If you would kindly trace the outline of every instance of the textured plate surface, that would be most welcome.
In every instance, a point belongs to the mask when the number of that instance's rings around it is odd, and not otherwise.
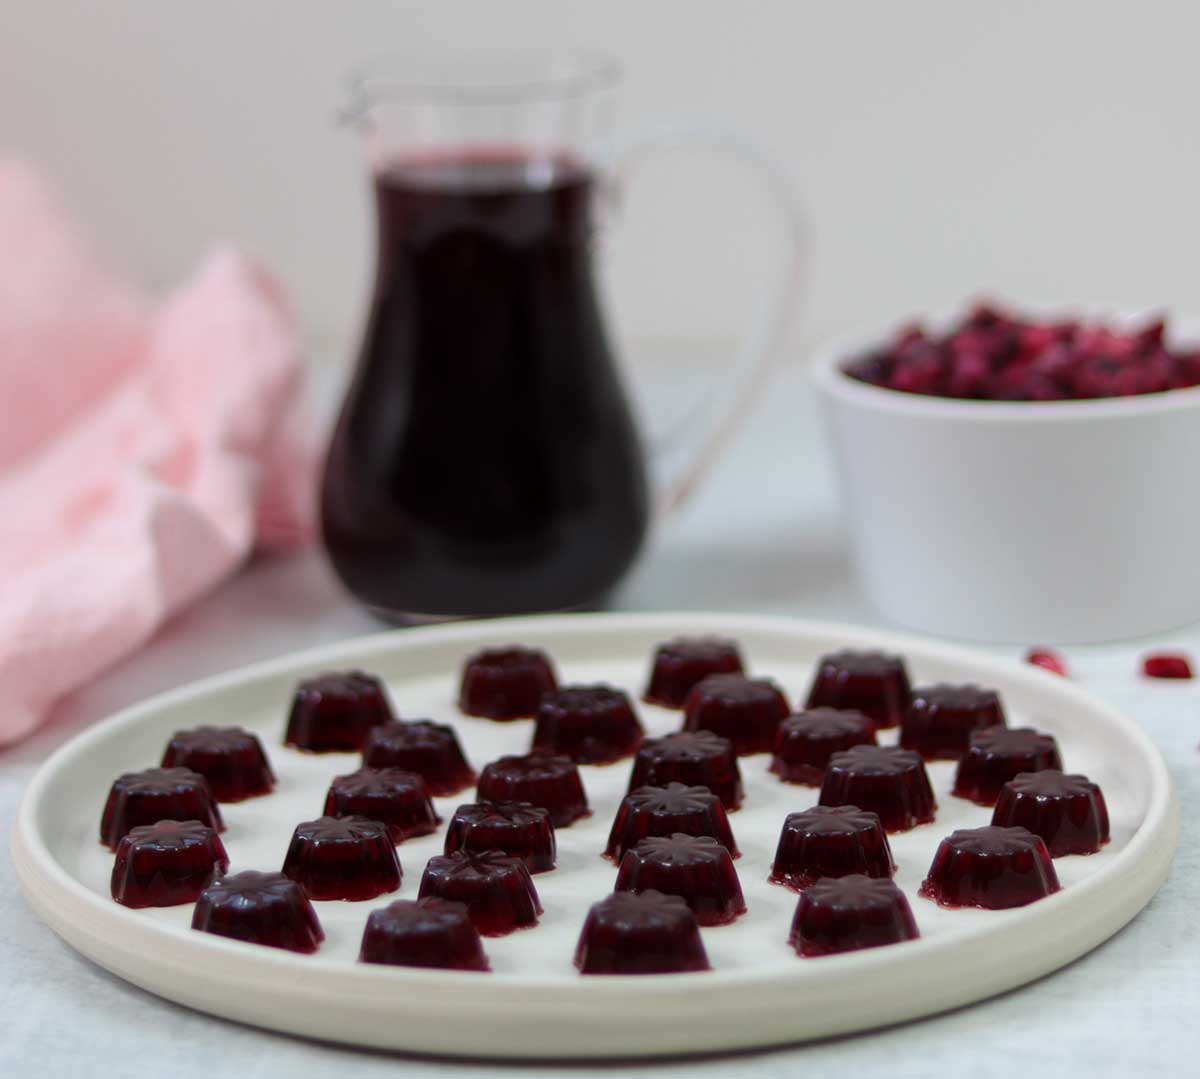
[[[397,631],[321,648],[197,683],[130,708],[67,743],[47,761],[27,790],[13,832],[13,854],[24,890],[41,916],[76,949],[113,972],[164,997],[217,1015],[308,1036],[385,1049],[498,1057],[629,1056],[706,1051],[797,1041],[906,1020],[981,999],[1044,975],[1096,946],[1131,919],[1161,885],[1175,847],[1179,816],[1161,755],[1136,725],[1070,682],[1044,672],[909,637],[783,618],[684,613],[548,616]],[[818,655],[841,647],[877,647],[905,654],[914,683],[974,681],[1002,692],[1011,725],[1030,724],[1058,736],[1067,770],[1084,772],[1103,786],[1112,818],[1112,842],[1097,855],[1056,859],[1063,892],[1030,906],[1009,911],[943,910],[915,894],[939,840],[955,828],[987,824],[991,812],[949,795],[953,763],[928,766],[940,807],[935,822],[892,837],[898,883],[909,897],[923,937],[913,943],[833,957],[800,961],[784,943],[796,896],[765,881],[783,816],[816,803],[816,790],[783,784],[766,772],[767,756],[742,758],[747,803],[730,819],[743,856],[736,862],[750,910],[735,925],[702,930],[714,970],[705,974],[581,979],[570,962],[586,907],[610,891],[616,869],[598,855],[628,779],[629,762],[582,769],[594,815],[559,832],[559,868],[535,878],[546,913],[538,927],[485,943],[494,971],[486,975],[363,966],[354,962],[366,913],[396,897],[414,898],[426,858],[440,851],[442,834],[406,842],[398,849],[405,875],[400,892],[365,903],[316,903],[328,939],[316,955],[304,957],[190,931],[190,906],[136,912],[122,908],[107,897],[112,856],[96,841],[98,818],[108,786],[119,772],[156,764],[172,731],[204,723],[245,725],[261,736],[281,782],[271,796],[222,807],[232,868],[278,869],[294,824],[319,815],[329,778],[357,767],[356,755],[303,755],[280,745],[290,691],[299,676],[354,665],[385,677],[400,716],[453,722],[476,769],[502,753],[527,751],[532,723],[499,724],[460,715],[454,701],[463,657],[481,646],[518,642],[547,649],[563,682],[609,681],[639,695],[655,643],[681,633],[722,633],[739,639],[751,673],[777,679],[796,708],[801,704]],[[651,735],[678,729],[678,713],[641,705],[642,718]],[[443,819],[471,795],[436,800]]]

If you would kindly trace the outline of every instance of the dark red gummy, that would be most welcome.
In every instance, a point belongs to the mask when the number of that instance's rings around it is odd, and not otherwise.
[[[924,763],[919,754],[899,747],[860,745],[833,755],[829,761],[820,792],[819,803],[826,806],[852,805],[877,814],[887,832],[905,831],[934,819],[936,803]]]
[[[992,824],[1005,827],[1020,826],[1041,837],[1052,857],[1073,854],[1093,854],[1109,841],[1109,819],[1106,804],[1099,786],[1081,774],[1065,774],[1055,768],[1019,774],[1002,787],[993,815]]]
[[[1142,672],[1147,677],[1161,679],[1191,679],[1194,675],[1189,657],[1182,653],[1155,653],[1144,656],[1142,664]]]
[[[1101,398],[1152,393],[1200,384],[1200,357],[1195,350],[1168,348],[1164,341],[1165,321],[1158,317],[1126,330],[1102,323],[1077,320],[1040,322],[980,304],[946,334],[932,334],[917,326],[905,326],[885,345],[846,364],[843,371],[852,378],[899,391],[945,397],[1026,401]]]
[[[399,843],[409,838],[431,834],[436,831],[440,821],[423,778],[416,773],[397,768],[362,768],[355,772],[333,778],[322,812],[329,817],[359,816],[386,824],[393,843]]]
[[[204,776],[217,801],[234,802],[271,792],[275,778],[259,739],[253,734],[240,728],[205,726],[175,733],[167,746],[161,762],[163,767],[185,767]]]
[[[384,687],[379,679],[362,671],[328,672],[302,681],[295,690],[285,737],[285,743],[310,752],[356,752],[361,750],[370,727],[393,720],[394,715]]]
[[[860,744],[876,744],[875,726],[865,715],[856,711],[816,708],[787,718],[777,727],[769,770],[785,782],[813,786],[821,785],[829,758],[834,754]]]
[[[498,851],[475,852],[459,850],[447,855],[432,857],[427,864],[419,888],[419,898],[436,897],[465,904],[479,933],[484,936],[502,936],[521,928],[534,925],[542,911],[530,872],[523,861]]]
[[[549,658],[542,651],[514,645],[508,647],[483,650],[468,658],[463,671],[459,701],[460,710],[470,715],[504,721],[535,716],[544,693],[556,688],[557,680]]]
[[[718,637],[679,637],[661,644],[656,649],[644,698],[649,703],[669,708],[681,708],[692,687],[708,676],[723,673],[741,673],[744,669],[739,647],[734,640]]]
[[[136,772],[125,773],[114,781],[107,798],[100,825],[100,841],[115,851],[120,840],[133,828],[156,823],[161,820],[198,821],[218,831],[223,831],[224,827],[220,813],[207,782],[201,775],[186,768],[151,768]]]
[[[282,868],[283,874],[303,886],[310,898],[318,900],[366,900],[398,889],[401,882],[401,868],[387,825],[361,817],[324,817],[296,826]]]
[[[681,897],[651,890],[639,893],[617,892],[592,906],[587,914],[575,953],[574,964],[582,974],[656,974],[704,971],[710,968],[695,915]]]
[[[623,691],[604,685],[581,685],[561,688],[544,694],[538,710],[532,749],[564,754],[580,764],[608,764],[633,754],[643,737],[644,731],[628,697]]]
[[[917,938],[919,934],[910,906],[902,891],[889,879],[854,874],[822,879],[801,891],[788,941],[801,957],[815,957],[895,944]]]
[[[576,820],[590,815],[585,792],[577,766],[568,756],[534,752],[526,755],[503,757],[485,766],[478,781],[476,793],[478,801],[501,802],[526,802],[547,809],[555,828],[567,827]]]
[[[281,873],[254,871],[250,870],[221,878],[204,889],[197,900],[191,928],[238,940],[305,953],[315,952],[325,935],[304,888]]]
[[[490,969],[478,932],[464,904],[435,897],[428,897],[417,900],[396,900],[386,907],[370,912],[362,938],[359,960],[365,963],[485,972]]]
[[[920,886],[919,894],[947,907],[975,907],[1002,909],[1026,905],[1058,891],[1060,887],[1050,856],[1042,839],[1025,828],[988,826],[955,831],[939,844],[927,877]]]
[[[1049,768],[1062,770],[1062,762],[1055,738],[1028,728],[1015,728],[991,727],[971,734],[966,753],[960,758],[953,789],[953,794],[986,806],[994,805],[1003,785],[1022,772],[1034,772]]]
[[[228,869],[228,856],[216,830],[198,821],[164,821],[131,829],[120,841],[111,877],[111,896],[117,903],[134,908],[170,906],[194,901],[209,883]]]
[[[707,677],[693,687],[685,702],[684,730],[709,730],[730,740],[739,756],[771,751],[776,730],[789,711],[788,703],[779,688],[768,679],[750,679],[740,674],[718,674]]]
[[[919,752],[926,760],[948,759],[957,760],[966,752],[971,734],[977,730],[993,726],[1005,726],[1006,718],[999,696],[995,691],[974,685],[938,685],[913,689],[911,704],[901,726],[900,746]]]
[[[712,837],[675,833],[669,836],[652,836],[641,840],[622,857],[614,891],[641,892],[652,890],[681,897],[692,910],[700,926],[728,925],[747,909],[729,850]]]
[[[900,724],[910,703],[910,685],[903,657],[875,651],[844,650],[823,656],[819,662],[806,702],[807,710],[820,707],[858,711],[864,714],[879,728],[890,728]]]
[[[877,814],[850,805],[834,806],[818,806],[788,814],[783,824],[769,880],[796,889],[804,888],[822,878],[858,874],[878,878],[892,878],[895,868],[886,834]]]
[[[1025,657],[1025,662],[1066,678],[1068,672],[1064,658],[1054,650],[1046,648],[1033,648],[1028,651]]]
[[[636,754],[629,784],[630,791],[647,786],[665,786],[673,782],[709,788],[721,801],[727,811],[732,812],[740,807],[743,795],[743,783],[732,741],[708,731],[683,731],[643,741]]]
[[[451,819],[445,841],[445,854],[460,849],[477,852],[488,850],[497,850],[524,861],[532,874],[554,869],[556,854],[555,830],[546,809],[526,803],[495,803],[483,802],[459,805]]]
[[[605,856],[619,863],[626,852],[644,838],[652,836],[668,836],[678,833],[713,837],[727,849],[734,859],[739,853],[721,800],[706,787],[670,783],[663,787],[642,787],[628,794],[619,806],[608,840]]]
[[[451,726],[426,720],[408,721],[396,720],[370,728],[363,749],[363,765],[373,768],[398,768],[421,775],[431,795],[439,797],[454,795],[472,786],[476,780],[476,774],[467,762],[455,731]]]

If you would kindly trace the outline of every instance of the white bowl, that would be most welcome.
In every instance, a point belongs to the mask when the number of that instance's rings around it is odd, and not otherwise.
[[[1200,618],[1200,505],[1194,469],[1200,462],[1200,387],[1118,399],[1053,402],[994,402],[948,399],[897,392],[854,380],[842,372],[841,364],[886,340],[886,330],[864,340],[834,345],[816,358],[811,374],[824,402],[835,446],[859,575],[870,599],[890,621],[938,634],[991,642],[1076,643],[1130,638],[1167,630]],[[1200,341],[1200,322],[1183,320],[1174,325],[1176,341]],[[1108,317],[1120,323],[1145,316]]]

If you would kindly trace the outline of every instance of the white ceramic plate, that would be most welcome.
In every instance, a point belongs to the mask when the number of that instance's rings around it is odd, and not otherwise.
[[[187,686],[122,712],[63,746],[40,770],[24,796],[12,838],[20,881],[37,912],[73,947],[116,974],[167,998],[214,1014],[297,1034],[386,1049],[497,1057],[620,1057],[726,1049],[790,1042],[902,1021],[978,1000],[1045,975],[1094,947],[1131,920],[1162,883],[1175,847],[1178,823],[1169,776],[1158,751],[1133,723],[1063,678],[917,639],[787,619],[692,613],[551,616],[398,631],[321,648]],[[400,715],[453,722],[476,768],[505,752],[526,751],[531,723],[499,724],[458,715],[454,696],[463,657],[481,646],[517,641],[549,650],[564,682],[607,680],[639,694],[654,644],[678,633],[716,633],[738,637],[752,672],[776,678],[794,702],[803,697],[817,656],[839,647],[879,647],[905,654],[915,681],[976,681],[1002,691],[1011,724],[1030,723],[1059,737],[1067,769],[1089,774],[1106,792],[1113,840],[1099,855],[1056,859],[1063,891],[1031,906],[1008,911],[944,910],[915,894],[940,838],[956,828],[988,824],[991,812],[949,795],[953,764],[929,766],[940,808],[935,822],[892,838],[898,883],[910,898],[922,936],[916,942],[826,958],[799,960],[785,943],[796,896],[765,881],[784,814],[816,803],[816,790],[782,784],[766,772],[767,756],[742,758],[747,804],[730,819],[743,856],[736,863],[750,910],[737,924],[702,931],[714,970],[706,973],[647,977],[579,977],[570,961],[586,907],[610,891],[616,870],[599,855],[628,778],[628,763],[582,769],[595,815],[559,832],[560,867],[535,878],[546,914],[538,927],[484,943],[494,967],[491,975],[358,965],[354,960],[367,912],[397,897],[414,897],[426,858],[440,851],[441,834],[407,842],[398,848],[405,874],[400,892],[365,903],[316,903],[328,937],[317,955],[302,956],[190,931],[191,906],[133,912],[114,903],[107,893],[112,857],[97,841],[98,820],[108,786],[119,772],[156,764],[172,731],[202,723],[242,724],[261,735],[281,781],[273,795],[223,807],[233,868],[278,868],[295,823],[319,815],[329,778],[358,766],[354,755],[303,755],[280,745],[290,690],[299,676],[356,665],[385,677]],[[642,718],[652,735],[678,728],[679,714],[645,706]],[[443,818],[470,794],[437,801]]]

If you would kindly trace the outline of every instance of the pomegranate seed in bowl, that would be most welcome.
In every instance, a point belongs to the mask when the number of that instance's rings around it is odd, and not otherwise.
[[[1041,321],[981,303],[944,334],[907,324],[890,341],[843,366],[851,378],[903,392],[944,397],[1007,401],[1043,401],[1124,397],[1195,386],[1200,380],[1196,351],[1170,348],[1165,340],[1165,321],[1160,316],[1129,329],[1085,319]]]

